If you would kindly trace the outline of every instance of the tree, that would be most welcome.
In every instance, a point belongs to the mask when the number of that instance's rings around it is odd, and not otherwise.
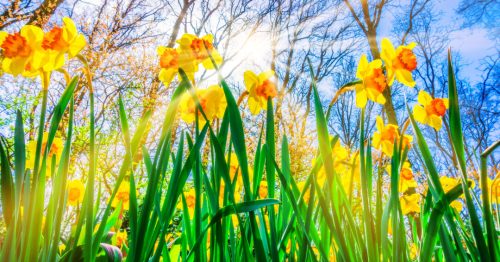
[[[15,23],[24,21],[28,21],[28,24],[31,24],[39,26],[43,26],[47,23],[58,7],[62,4],[64,0],[54,0],[32,1],[11,0],[9,4],[0,4],[0,10],[4,10],[0,14],[0,30],[10,25]]]

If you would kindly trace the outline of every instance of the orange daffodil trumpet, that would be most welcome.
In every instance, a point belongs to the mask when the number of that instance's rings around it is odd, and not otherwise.
[[[2,68],[4,71],[15,76],[22,74],[23,76],[32,77],[44,72],[49,72],[61,68],[65,62],[65,53],[70,58],[76,56],[83,48],[86,44],[84,36],[78,33],[74,22],[66,16],[63,20],[63,27],[56,26],[45,34],[42,29],[36,26],[30,25],[23,26],[19,32],[14,33],[0,32],[0,48],[3,57]]]
[[[386,155],[390,157],[393,155],[394,143],[395,141],[399,141],[400,137],[397,125],[389,124],[385,125],[382,118],[379,116],[377,116],[376,121],[377,132],[374,133],[372,142],[374,147],[382,151]],[[403,138],[403,148],[410,148],[413,137],[405,134]]]
[[[432,127],[437,131],[439,131],[442,125],[442,117],[445,115],[446,111],[449,107],[449,102],[447,98],[433,98],[425,91],[421,90],[418,95],[418,101],[420,105],[416,105],[413,109],[413,113],[416,120],[421,123],[426,124]]]
[[[275,83],[270,79],[275,75],[274,71],[267,71],[263,72],[258,75],[253,72],[249,70],[249,71],[244,72],[244,81],[246,89],[248,93],[248,102],[249,108],[252,114],[255,115],[259,114],[261,110],[267,110],[267,101],[268,97],[273,98],[277,96],[277,91]]]
[[[381,104],[385,104],[386,100],[382,93],[387,87],[386,79],[382,69],[382,61],[379,59],[369,62],[368,61],[367,56],[363,54],[360,59],[356,73],[356,77],[362,81],[362,83],[355,86],[356,96],[356,106],[360,108],[364,108],[366,106],[367,100],[371,100],[377,103]]]
[[[381,57],[385,64],[386,69],[387,73],[387,81],[389,86],[391,86],[395,78],[401,83],[409,87],[414,87],[416,83],[413,78],[411,72],[417,68],[417,60],[415,55],[412,50],[416,45],[415,41],[407,45],[401,45],[396,50],[388,38],[383,38],[381,44]]]

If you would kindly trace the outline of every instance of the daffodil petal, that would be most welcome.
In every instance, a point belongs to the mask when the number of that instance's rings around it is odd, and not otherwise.
[[[431,103],[433,99],[428,93],[423,90],[420,90],[418,96],[418,101],[421,105],[425,106]]]
[[[359,108],[364,108],[366,106],[367,102],[367,94],[365,90],[362,90],[356,93],[356,106]]]
[[[396,70],[396,77],[398,81],[405,85],[409,87],[414,87],[416,83],[415,82],[410,71],[402,69],[398,69],[400,70]]]

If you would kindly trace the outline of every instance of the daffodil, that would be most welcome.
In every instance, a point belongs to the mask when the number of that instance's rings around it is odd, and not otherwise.
[[[368,62],[367,56],[363,54],[360,59],[357,70],[356,75],[358,79],[362,80],[362,83],[355,85],[356,97],[356,106],[360,108],[364,108],[366,106],[367,100],[371,100],[377,103],[381,104],[385,104],[386,100],[383,95],[383,91],[387,88],[387,84],[385,76],[382,69],[382,61],[378,59]]]
[[[129,183],[124,181],[120,185],[116,195],[112,202],[112,207],[117,208],[120,203],[121,203],[122,211],[125,210],[129,210],[130,190],[130,185]]]
[[[380,150],[385,154],[390,157],[393,155],[394,143],[399,140],[399,134],[397,125],[389,124],[385,125],[383,120],[380,116],[376,116],[376,122],[377,132],[374,133],[372,143],[374,147]]]
[[[421,195],[417,193],[412,193],[414,194],[407,195],[403,195],[400,199],[401,208],[403,215],[406,215],[412,213],[420,213],[420,205]]]
[[[413,172],[411,168],[410,163],[406,161],[407,162],[404,162],[402,167],[400,171],[400,186],[399,188],[400,192],[404,192],[408,189],[417,187],[417,184],[414,178]]]
[[[401,45],[396,50],[388,38],[383,38],[381,44],[382,48],[381,53],[381,57],[385,63],[386,70],[388,75],[387,80],[390,87],[392,85],[395,78],[401,83],[409,87],[414,87],[415,83],[411,72],[417,68],[417,60],[415,54],[413,53],[413,49],[417,44],[413,42],[407,45]]]
[[[48,71],[54,70],[62,67],[65,62],[66,53],[69,59],[74,57],[85,47],[86,43],[85,37],[77,31],[74,21],[68,17],[63,17],[63,27],[55,26],[43,36],[43,40],[41,44],[43,50],[47,52],[49,59],[44,61],[43,70]]]
[[[224,199],[225,195],[226,187],[224,180],[222,180],[220,181],[219,194],[219,204],[221,207],[224,203]],[[239,193],[240,191],[239,185],[236,183],[235,185],[233,197],[234,196],[235,203],[239,202],[241,197]]]
[[[411,260],[415,260],[417,257],[419,252],[418,247],[415,243],[411,243],[410,246],[410,258]]]
[[[263,180],[260,183],[258,190],[259,197],[262,199],[267,198],[268,194],[268,185],[267,181]]]
[[[341,145],[340,141],[337,141],[332,148],[332,153],[334,172],[339,175],[341,184],[346,192],[352,192],[353,189],[358,186],[360,182],[359,157],[357,157],[357,154],[350,154],[349,149]],[[316,177],[319,185],[323,186],[326,181],[327,177],[325,168],[323,165],[318,172]],[[313,166],[315,161],[313,160]]]
[[[418,95],[418,101],[421,105],[415,105],[413,112],[414,116],[417,121],[430,126],[439,131],[442,125],[442,118],[445,114],[447,109],[449,108],[449,100],[446,98],[433,98],[425,91],[421,90]]]
[[[175,76],[181,68],[185,73],[190,81],[194,82],[194,75],[198,69],[196,62],[187,51],[185,51],[178,49],[160,46],[157,51],[159,58],[160,72],[158,77],[160,81],[162,81],[165,86],[168,86],[172,81]]]
[[[56,136],[53,140],[50,148],[48,151],[46,162],[46,178],[49,179],[52,173],[52,164],[55,159],[56,167],[62,155],[63,146],[63,142],[60,137]],[[26,165],[28,169],[34,170],[37,141],[32,140],[28,142],[27,148],[27,152]],[[41,153],[45,152],[48,139],[48,133],[44,131],[42,142]]]
[[[186,201],[187,206],[189,215],[191,217],[193,217],[194,213],[195,206],[196,200],[196,194],[194,189],[190,189],[189,191],[183,193]],[[183,208],[183,204],[182,200],[178,203],[177,208],[178,208],[182,210]]]
[[[76,206],[83,201],[85,191],[83,183],[79,180],[72,180],[68,182],[68,187],[67,185],[68,191],[68,204],[74,206]]]
[[[60,244],[59,244],[58,248],[59,254],[61,254],[65,251],[66,247],[67,246],[63,243],[62,243]]]
[[[269,97],[273,98],[277,96],[277,89],[275,83],[270,79],[275,75],[274,71],[267,71],[263,72],[258,75],[253,72],[249,70],[244,73],[244,82],[246,89],[248,93],[248,103],[251,113],[255,115],[260,113],[261,110],[267,110],[267,101]]]
[[[356,154],[352,154],[346,162],[345,162],[343,171],[338,171],[338,174],[341,174],[340,181],[344,189],[347,194],[351,194],[355,188],[359,188],[361,182],[360,169],[360,158]]]
[[[205,89],[196,89],[195,93],[197,98],[204,113],[208,120],[211,121],[216,118],[222,118],[224,114],[227,104],[225,96],[223,90],[219,86],[215,85]],[[192,96],[191,92],[186,92],[183,97],[181,101],[180,106],[181,117],[186,123],[190,123],[194,122],[196,117],[197,107],[195,101]],[[204,125],[206,121],[201,112],[198,110],[198,120],[201,125]]]
[[[499,203],[500,201],[500,179],[496,179],[492,180],[493,179],[488,178],[488,185],[491,198],[491,203]]]
[[[31,76],[41,68],[44,54],[41,45],[44,35],[43,30],[36,26],[30,25],[26,25],[21,28],[20,32],[10,33],[3,31],[0,32],[0,47],[3,56],[2,67],[3,71],[16,76],[20,74]]]
[[[452,189],[460,184],[460,180],[457,178],[453,178],[445,176],[441,176],[440,178],[440,182],[445,193],[449,192]],[[450,204],[450,206],[454,208],[457,212],[459,212],[463,209],[463,205],[458,199],[453,201]]]
[[[189,53],[192,60],[196,62],[196,64],[202,63],[205,69],[214,69],[214,66],[210,58],[211,55],[215,62],[218,65],[222,64],[223,60],[222,56],[219,53],[213,45],[213,36],[210,34],[202,37],[198,37],[192,34],[185,34],[176,42],[180,44],[180,49]]]
[[[126,247],[128,240],[128,236],[126,231],[122,231],[120,230],[113,235],[112,240],[113,244],[118,247],[121,248],[125,245]]]
[[[231,222],[232,220],[233,227],[238,227],[239,225],[239,221],[238,216],[237,214],[233,214],[232,216],[231,214]]]
[[[445,176],[441,176],[440,178],[440,182],[445,193],[449,192],[449,191],[455,187],[460,184],[460,183],[459,179]]]
[[[237,157],[235,153],[232,153],[226,156],[226,161],[228,162],[229,166],[229,171],[230,177],[232,182],[235,176],[239,177],[239,175],[241,172],[241,170],[239,168],[239,163]]]

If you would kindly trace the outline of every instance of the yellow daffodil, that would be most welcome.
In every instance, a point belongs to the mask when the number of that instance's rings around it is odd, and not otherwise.
[[[445,176],[441,176],[440,178],[440,182],[445,193],[449,192],[452,189],[458,185],[459,185],[460,182],[458,178],[453,178]]]
[[[379,59],[373,60],[375,61],[368,62],[366,55],[363,54],[360,59],[357,70],[356,75],[358,79],[362,80],[362,83],[355,86],[356,96],[356,106],[360,108],[364,108],[366,106],[367,100],[371,100],[377,103],[381,104],[385,104],[386,99],[384,97],[382,93],[387,87],[386,79],[382,69],[382,61]]]
[[[440,178],[440,182],[445,193],[449,192],[452,189],[460,184],[460,180],[457,178],[453,178],[445,176],[441,176]],[[457,199],[458,200],[454,200],[450,205],[452,207],[458,212],[460,212],[463,208],[463,206],[461,202]]]
[[[272,98],[276,97],[277,93],[277,89],[275,83],[270,79],[275,75],[274,71],[269,71],[263,72],[258,75],[253,72],[249,70],[244,73],[244,82],[246,89],[248,93],[248,105],[251,113],[255,115],[260,113],[261,110],[267,110],[267,101],[269,97]]]
[[[413,42],[407,45],[401,45],[396,50],[388,38],[383,38],[381,44],[381,57],[385,63],[386,70],[388,75],[387,80],[390,87],[392,85],[395,78],[401,83],[409,87],[414,87],[415,83],[411,72],[417,68],[417,60],[415,55],[412,50],[417,44]]]
[[[447,98],[433,98],[425,91],[421,90],[418,95],[418,101],[421,105],[415,105],[413,112],[414,117],[417,121],[430,126],[439,131],[442,125],[442,117],[445,115],[446,111],[449,107],[449,102]]]
[[[65,55],[67,54],[69,58],[73,58],[85,47],[86,43],[85,37],[81,34],[79,34],[73,20],[68,17],[63,17],[63,26],[54,26],[49,32],[45,33],[41,46],[47,52],[49,59],[44,62],[43,71],[49,71],[54,70],[62,67],[65,62]]]
[[[334,146],[333,144],[332,151],[332,158],[334,161],[334,169],[336,173],[338,173],[343,172],[346,167],[346,161],[348,160],[349,156],[349,151],[343,146],[341,144],[339,140],[338,139]],[[318,178],[318,183],[323,186],[324,181],[326,178],[326,172],[324,169],[324,165],[319,171],[317,176]],[[313,159],[312,165],[314,166],[316,159]]]
[[[61,157],[63,148],[63,143],[62,139],[56,136],[54,138],[50,148],[48,152],[46,163],[46,179],[50,179],[52,172],[52,164],[55,159],[57,165]],[[37,142],[33,140],[28,142],[27,149],[26,167],[34,171],[36,150]],[[43,135],[41,152],[42,156],[45,150],[48,139],[48,134],[46,131]]]
[[[205,69],[214,69],[214,66],[209,56],[210,55],[214,60],[217,65],[221,65],[223,61],[222,57],[213,45],[213,36],[209,34],[204,36],[200,38],[194,35],[190,34],[184,34],[177,42],[180,46],[181,50],[189,52],[191,59],[196,62],[196,64],[202,63]]]
[[[412,213],[420,213],[420,205],[421,195],[417,193],[415,193],[408,195],[404,195],[400,198],[400,202],[403,215],[406,215]]]
[[[354,190],[354,189],[359,188],[361,180],[360,171],[360,158],[356,154],[352,154],[349,159],[345,162],[343,171],[338,172],[338,174],[341,174],[340,181],[344,190],[347,194],[351,194]]]
[[[262,199],[267,198],[268,194],[268,185],[267,181],[263,180],[262,180],[259,186],[258,191],[259,197]]]
[[[219,205],[222,206],[223,206],[224,202],[225,192],[226,192],[226,188],[224,180],[222,180],[220,181],[219,194]],[[239,202],[241,197],[239,192],[240,189],[238,184],[236,182],[234,190],[234,196],[233,194],[236,203]]]
[[[400,171],[400,186],[399,188],[400,192],[405,192],[407,189],[412,188],[416,188],[417,184],[414,178],[414,176],[409,162],[405,161],[407,162],[404,162],[402,167]]]
[[[30,25],[26,25],[21,28],[20,32],[12,33],[8,33],[4,31],[0,31],[0,47],[3,56],[2,67],[3,71],[16,76],[20,74],[31,76],[41,68],[43,60],[43,52],[41,45],[44,35],[43,30],[36,26]]]
[[[116,195],[112,202],[112,206],[113,208],[117,208],[120,203],[122,204],[122,211],[125,210],[129,210],[130,190],[130,185],[127,181],[123,181],[120,185]]]
[[[341,172],[341,169],[345,168],[345,162],[349,157],[349,152],[347,148],[341,145],[340,141],[338,139],[332,149],[332,157],[334,161],[334,168],[339,172]]]
[[[195,92],[200,105],[208,120],[211,121],[216,118],[222,118],[224,114],[227,104],[223,89],[216,85],[215,85],[205,89],[197,89]],[[180,106],[181,118],[187,123],[191,123],[195,121],[197,107],[195,101],[192,97],[191,92],[186,92],[183,97],[181,101]],[[204,125],[206,121],[201,112],[198,112],[198,120],[200,125]]]
[[[196,194],[194,189],[193,188],[186,192],[184,192],[184,196],[186,201],[187,206],[189,215],[191,217],[193,217],[194,213],[195,206],[196,200]],[[183,203],[181,199],[177,205],[177,208],[183,210]]]
[[[120,248],[121,248],[125,245],[127,245],[128,239],[127,232],[125,231],[121,231],[121,230],[117,232],[113,235],[112,241],[114,245]]]
[[[374,147],[380,150],[386,155],[392,158],[394,146],[394,141],[399,142],[400,136],[397,126],[392,124],[384,124],[383,120],[380,116],[376,116],[376,124],[377,130],[373,136],[372,143]],[[402,141],[403,145],[403,149],[410,148],[414,137],[405,134]]]
[[[228,162],[229,166],[229,172],[231,180],[232,182],[234,178],[234,177],[239,175],[241,172],[241,170],[239,168],[239,163],[237,157],[235,153],[232,153],[226,156],[226,161]]]
[[[489,191],[491,198],[490,200],[491,202],[496,204],[500,202],[500,179],[496,179],[492,180],[493,179],[488,178],[488,183]]]
[[[377,132],[374,133],[372,143],[374,147],[380,150],[385,154],[391,158],[393,154],[394,144],[399,138],[399,134],[397,125],[389,124],[385,125],[383,120],[380,116],[376,116],[376,122]]]
[[[413,136],[405,134],[404,133],[402,141],[403,145],[403,149],[410,149],[413,141]]]
[[[59,254],[62,254],[66,248],[66,245],[63,243],[61,243],[58,247]]]
[[[231,214],[231,222],[232,220],[233,227],[238,227],[239,225],[239,221],[238,216],[237,214],[233,214],[232,216]]]
[[[198,69],[195,61],[188,52],[183,50],[160,46],[157,51],[159,58],[160,72],[158,77],[160,81],[162,81],[165,86],[168,86],[172,81],[176,74],[178,74],[179,69],[182,69],[186,74],[189,80],[194,81],[194,75]]]
[[[340,181],[346,193],[351,191],[358,185],[360,181],[359,162],[359,157],[357,157],[357,154],[350,154],[349,149],[341,145],[342,144],[338,140],[332,149],[332,156],[334,163],[334,172],[340,176]],[[323,186],[327,178],[326,171],[323,165],[318,172],[316,177],[319,185]],[[313,160],[313,166],[315,161]]]
[[[411,243],[410,246],[410,258],[411,260],[415,260],[417,257],[419,252],[418,247],[415,243]]]
[[[82,203],[84,197],[85,191],[83,183],[79,180],[72,180],[68,182],[68,204],[73,206],[77,206],[80,203]]]

